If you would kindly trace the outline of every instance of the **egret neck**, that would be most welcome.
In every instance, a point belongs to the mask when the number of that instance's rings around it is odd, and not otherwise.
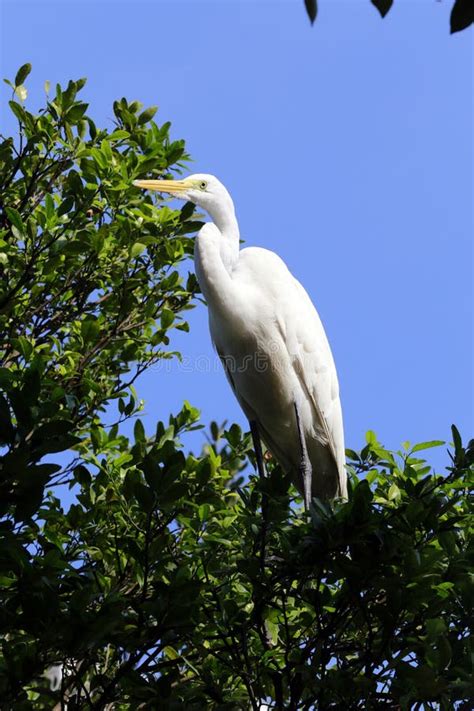
[[[208,213],[211,217],[220,234],[220,239],[218,244],[220,256],[223,264],[228,273],[231,275],[234,268],[238,261],[239,255],[239,228],[235,213],[235,209],[232,200],[229,195],[224,197],[228,198],[207,208]]]
[[[223,201],[212,205],[206,205],[205,209],[213,220],[212,224],[207,222],[200,231],[196,239],[194,252],[196,274],[202,292],[207,302],[219,304],[218,310],[224,314],[235,299],[232,275],[239,259],[239,230],[234,208],[231,197],[225,194]]]

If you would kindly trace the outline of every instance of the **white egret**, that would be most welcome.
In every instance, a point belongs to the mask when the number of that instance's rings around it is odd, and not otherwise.
[[[192,202],[205,210],[214,221],[201,227],[195,243],[195,266],[198,282],[208,305],[210,333],[234,393],[250,423],[260,476],[265,476],[260,440],[260,436],[286,472],[290,473],[308,508],[312,496],[327,499],[347,497],[343,427],[337,373],[328,341],[318,314],[307,293],[276,254],[266,249],[251,247],[239,251],[239,229],[232,200],[226,188],[212,175],[196,174],[182,180],[138,180],[133,183],[138,187],[164,193]]]

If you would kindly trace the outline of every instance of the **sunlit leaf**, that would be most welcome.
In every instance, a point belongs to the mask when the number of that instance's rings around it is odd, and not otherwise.
[[[431,441],[419,443],[415,445],[411,448],[411,452],[413,453],[431,448],[440,446],[445,444],[445,442],[441,440],[431,440]]]
[[[15,87],[15,93],[18,98],[21,102],[25,101],[28,95],[28,91],[24,85],[20,85]]]

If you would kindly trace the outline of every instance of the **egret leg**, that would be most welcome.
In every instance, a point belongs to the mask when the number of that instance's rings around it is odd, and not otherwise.
[[[264,490],[262,492],[262,524],[259,538],[260,546],[260,567],[263,573],[264,572],[266,553],[266,542],[268,519],[268,497]],[[263,479],[266,477],[266,471],[264,463],[260,436],[257,423],[256,421],[249,421],[256,459],[258,473],[260,478]],[[258,538],[256,542],[258,545]]]
[[[296,402],[294,405],[301,454],[299,468],[299,472],[303,481],[303,489],[305,509],[309,510],[311,500],[312,488],[312,469],[301,424],[300,414]]]
[[[260,434],[259,436],[258,426],[256,421],[249,421],[250,428],[253,442],[257,465],[257,469],[258,473],[261,478],[266,478],[266,472],[263,457],[263,453],[261,443]]]

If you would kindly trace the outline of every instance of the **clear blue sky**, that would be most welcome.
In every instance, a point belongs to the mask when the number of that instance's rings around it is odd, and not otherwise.
[[[92,2],[2,0],[2,76],[13,78],[18,67],[26,61],[33,63],[28,103],[34,110],[43,102],[43,80],[65,82],[70,78],[89,77],[84,94],[98,123],[111,126],[112,101],[122,96],[159,106],[158,122],[171,121],[173,137],[185,139],[194,161],[190,172],[214,172],[232,192],[245,243],[275,249],[308,290],[325,324],[340,376],[347,446],[360,449],[366,429],[374,429],[385,444],[396,449],[403,440],[449,439],[451,422],[457,423],[465,438],[473,435],[473,248],[472,30],[449,36],[450,0],[398,0],[384,22],[368,0],[320,0],[320,12],[314,28],[309,27],[302,0],[273,1],[181,0]],[[201,305],[192,313],[190,334],[178,334],[172,347],[180,347],[189,365],[151,371],[139,383],[139,393],[146,398],[146,426],[178,409],[184,397],[201,408],[205,423],[211,419],[244,422],[213,353],[207,331],[207,311]],[[12,127],[3,113],[8,89],[3,87],[2,131]],[[442,450],[430,457],[441,464],[447,460]]]

